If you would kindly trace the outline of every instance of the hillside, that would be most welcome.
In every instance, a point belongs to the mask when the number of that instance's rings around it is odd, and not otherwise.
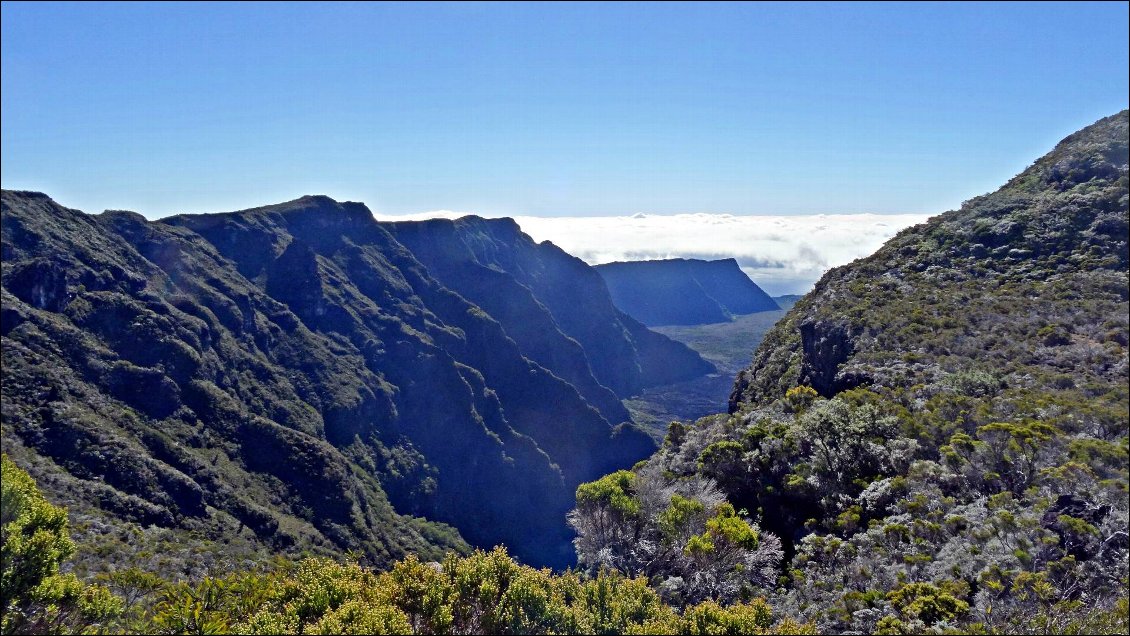
[[[806,383],[826,397],[856,386],[895,388],[937,385],[953,371],[978,369],[996,376],[1003,385],[1056,389],[1056,376],[1070,371],[1078,384],[1117,385],[1126,372],[1119,360],[1124,351],[1127,253],[1126,170],[1126,115],[1122,112],[1074,134],[996,192],[967,201],[962,208],[900,233],[872,256],[828,272],[765,340],[750,366],[737,380],[730,407],[773,399],[792,386]]]
[[[471,216],[454,221],[440,220],[383,224],[446,286],[476,304],[496,318],[530,358],[577,387],[581,394],[615,424],[629,418],[619,401],[652,386],[691,379],[714,371],[713,367],[688,347],[651,331],[615,307],[602,280],[591,267],[548,242],[536,243],[510,219],[487,219]]]
[[[1124,111],[1073,134],[1000,189],[897,235],[874,254],[829,272],[771,327],[734,384],[727,413],[670,423],[658,452],[642,430],[617,424],[619,396],[645,389],[629,406],[667,415],[663,393],[714,362],[725,369],[740,338],[754,339],[780,312],[751,314],[756,320],[663,329],[703,352],[702,357],[615,310],[599,275],[549,244],[534,244],[511,223],[473,218],[422,224],[377,224],[365,206],[316,197],[230,214],[182,216],[151,223],[128,211],[89,216],[35,193],[3,191],[3,429],[6,515],[21,529],[67,517],[38,495],[70,508],[84,576],[133,566],[200,583],[143,590],[150,627],[197,624],[208,611],[221,624],[273,632],[302,625],[444,632],[453,623],[481,632],[490,608],[522,605],[523,630],[689,631],[817,630],[828,633],[1126,633],[1130,571],[1130,283],[1129,113]],[[208,573],[253,568],[273,554],[341,554],[348,549],[389,575],[318,559],[201,581]],[[580,572],[553,576],[520,567],[502,551],[445,557],[437,569],[420,561],[503,542],[525,563],[569,565],[569,527]],[[46,568],[55,586],[34,594],[73,594],[69,602],[109,616],[114,601]],[[136,593],[129,570],[102,578]],[[50,560],[71,553],[62,537]]]
[[[648,326],[709,324],[730,321],[734,316],[779,309],[778,304],[743,273],[734,258],[711,261],[677,258],[677,259],[607,263],[594,268],[603,277],[616,307]]]
[[[1130,486],[1130,397],[1128,393],[1128,111],[1122,111],[1070,136],[999,190],[898,234],[873,255],[828,272],[768,333],[735,383],[728,413],[671,425],[661,450],[646,463],[583,488],[618,484],[613,504],[626,511],[649,505],[654,492],[718,487],[733,509],[743,509],[765,534],[781,538],[784,574],[772,587],[752,576],[730,581],[748,594],[769,594],[775,609],[828,633],[1114,633],[1125,631],[1130,560],[1128,493]],[[670,510],[656,508],[599,531],[578,507],[580,561],[591,568],[621,562],[647,572],[661,589],[681,589],[686,565],[656,560],[648,546],[665,535],[673,509],[691,505],[672,498]],[[635,543],[616,543],[630,525]],[[684,551],[701,549],[692,536]]]
[[[411,552],[437,557],[443,549],[503,543],[527,563],[563,565],[573,561],[564,520],[576,484],[644,457],[655,448],[648,436],[624,425],[615,395],[584,374],[583,361],[623,351],[639,382],[710,367],[691,351],[639,326],[616,324],[620,339],[599,342],[610,350],[592,351],[557,334],[546,344],[519,329],[528,323],[569,322],[560,315],[508,305],[500,321],[442,283],[362,205],[314,197],[242,212],[174,217],[153,223],[128,211],[89,215],[63,207],[40,193],[3,191],[3,438],[5,452],[33,474],[51,499],[68,505],[79,520],[79,542],[140,527],[171,532],[187,543],[222,540],[249,552],[358,550],[377,565]],[[601,305],[579,291],[572,302]]]

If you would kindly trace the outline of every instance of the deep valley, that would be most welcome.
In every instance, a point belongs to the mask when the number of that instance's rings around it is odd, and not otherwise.
[[[1130,284],[1129,111],[1079,129],[998,189],[899,233],[873,254],[827,271],[805,296],[770,298],[732,260],[679,259],[592,267],[549,242],[535,242],[510,218],[377,222],[366,205],[316,196],[230,213],[179,215],[152,221],[127,210],[87,215],[36,191],[2,191],[2,255],[3,633],[131,632],[142,633],[1125,633],[1130,623],[1130,506]]]

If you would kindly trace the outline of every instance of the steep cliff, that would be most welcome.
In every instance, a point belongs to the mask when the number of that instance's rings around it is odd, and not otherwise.
[[[713,261],[680,258],[667,260],[619,262],[595,266],[605,281],[614,302],[618,308],[648,326],[707,324],[729,321],[733,316],[779,309],[778,305],[746,275],[733,258]]]
[[[385,226],[421,260],[443,283],[496,316],[529,357],[572,383],[614,423],[628,418],[615,396],[628,397],[647,387],[693,378],[712,372],[715,368],[686,346],[651,331],[615,307],[602,279],[591,267],[548,242],[536,243],[510,219],[489,220],[471,216],[454,221],[440,220],[411,223],[393,223]]]
[[[447,547],[506,543],[522,560],[562,566],[573,559],[564,520],[576,483],[645,457],[655,446],[646,435],[630,427],[614,428],[574,385],[527,356],[501,322],[439,281],[361,205],[316,197],[230,214],[179,216],[152,223],[134,213],[110,212],[92,216],[60,206],[39,193],[3,192],[3,378],[5,450],[33,470],[50,495],[100,515],[101,523],[153,524],[219,538],[248,527],[258,543],[274,548],[360,550],[379,563],[410,551],[434,554]],[[615,418],[617,400],[578,372],[581,388]],[[575,344],[560,355],[559,370],[584,359]],[[558,339],[533,349],[553,366]],[[506,324],[523,325],[518,313],[504,316]]]

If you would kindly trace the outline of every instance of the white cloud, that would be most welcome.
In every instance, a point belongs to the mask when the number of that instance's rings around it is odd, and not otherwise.
[[[728,214],[689,213],[673,215],[636,214],[631,216],[593,217],[514,217],[524,231],[537,241],[549,240],[566,251],[593,265],[609,262],[683,257],[708,259],[735,258],[749,276],[771,295],[807,292],[826,270],[872,253],[900,230],[926,220],[930,215],[828,214],[801,216],[741,216]],[[467,214],[447,210],[402,216],[377,215],[382,220],[420,220],[430,218],[458,218]]]

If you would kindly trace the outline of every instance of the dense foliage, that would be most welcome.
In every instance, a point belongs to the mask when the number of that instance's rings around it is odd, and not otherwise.
[[[715,634],[812,633],[811,627],[776,618],[762,598],[725,607],[709,601],[679,611],[663,602],[643,579],[630,579],[611,571],[587,578],[571,572],[557,575],[518,564],[500,548],[490,552],[477,551],[468,557],[447,556],[442,563],[423,563],[411,557],[378,574],[354,564],[342,564],[329,560],[307,560],[263,574],[244,574],[165,588],[146,625],[155,633],[222,633],[281,634],[291,633],[428,634]]]
[[[796,634],[813,633],[811,627],[775,617],[768,603],[758,598],[725,607],[708,601],[679,610],[663,602],[642,578],[629,578],[610,570],[588,577],[570,570],[560,575],[518,564],[501,548],[460,556],[450,552],[441,562],[422,562],[414,555],[393,564],[390,570],[379,573],[355,563],[315,557],[297,561],[278,560],[265,569],[248,569],[191,583],[175,583],[135,568],[116,569],[99,575],[100,585],[84,586],[72,575],[58,574],[60,564],[72,554],[65,511],[45,502],[29,476],[3,457],[3,614],[2,633],[67,633],[81,631],[162,634],[440,634],[449,633],[472,634]]]
[[[925,632],[1126,633],[1130,543],[1127,532],[1130,441],[1128,382],[1128,113],[1124,111],[1073,135],[1000,190],[900,234],[872,256],[831,271],[765,337],[750,368],[740,374],[731,399],[731,413],[671,425],[662,450],[632,473],[614,476],[624,489],[659,474],[667,488],[719,489],[729,505],[751,511],[751,526],[780,537],[788,561],[776,582],[745,581],[749,594],[766,595],[777,609],[828,632],[921,633]],[[576,544],[583,560],[617,550],[618,540],[583,531]],[[621,511],[616,524],[641,513],[613,496],[608,506]],[[677,567],[647,573],[660,590]],[[638,526],[662,524],[666,511],[653,510]],[[576,515],[590,505],[579,495]]]
[[[103,626],[121,611],[121,601],[102,586],[82,584],[74,574],[60,573],[59,564],[74,553],[75,547],[69,536],[66,511],[46,501],[29,475],[14,465],[6,455],[0,455],[0,633],[70,632]]]
[[[1127,451],[1125,442],[1074,444],[1058,429],[1040,422],[987,424],[942,446],[936,458],[910,433],[915,416],[870,391],[856,389],[826,400],[805,386],[767,406],[738,415],[706,417],[693,425],[673,423],[663,449],[629,478],[620,473],[619,483],[639,482],[642,474],[663,475],[664,481],[708,491],[715,485],[731,504],[753,511],[762,542],[775,533],[783,539],[790,558],[779,580],[758,580],[735,566],[729,576],[744,576],[745,594],[767,596],[774,607],[827,632],[855,631],[895,633],[954,630],[1022,633],[1071,630],[1117,633],[1127,627]],[[577,541],[580,556],[615,549],[615,540],[586,544],[592,534],[584,533]],[[669,577],[680,575],[676,567],[647,573],[662,593]],[[671,513],[661,510],[644,523],[662,524]],[[580,490],[577,511],[586,509]]]
[[[782,556],[780,541],[737,513],[711,481],[703,478],[671,479],[648,466],[634,471],[621,471],[583,485],[577,490],[577,507],[570,515],[570,525],[579,533],[575,542],[580,563],[594,573],[610,568],[635,576],[643,576],[655,583],[669,601],[682,605],[707,600],[729,603],[749,594],[751,590],[770,586],[775,580]]]

